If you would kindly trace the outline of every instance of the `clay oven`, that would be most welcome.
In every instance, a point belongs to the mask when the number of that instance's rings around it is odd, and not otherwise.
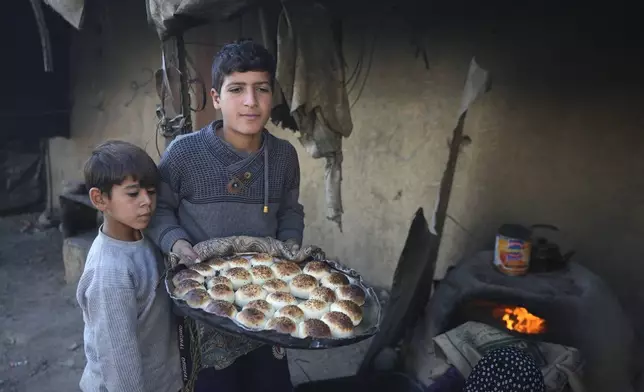
[[[506,276],[495,269],[492,265],[493,252],[481,252],[457,265],[439,284],[426,309],[424,318],[416,328],[408,365],[417,378],[421,380],[431,373],[432,364],[431,355],[433,348],[432,339],[468,321],[477,321],[508,331],[512,334],[529,340],[533,339],[578,348],[585,362],[584,381],[586,389],[591,392],[632,391],[630,376],[633,369],[633,355],[634,333],[617,300],[601,279],[577,263],[570,263],[563,269],[541,273],[530,273],[524,276]]]

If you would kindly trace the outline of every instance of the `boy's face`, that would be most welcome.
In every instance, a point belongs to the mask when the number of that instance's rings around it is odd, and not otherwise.
[[[142,230],[147,227],[156,208],[156,190],[153,188],[142,188],[138,182],[129,177],[122,183],[112,187],[111,195],[104,194],[97,188],[90,189],[90,197],[92,202],[98,209],[104,213],[106,219],[110,219],[128,227],[138,230]]]
[[[272,90],[269,72],[257,71],[236,72],[225,77],[220,92],[212,89],[211,94],[215,109],[221,110],[225,128],[244,135],[254,135],[260,133],[269,119],[272,106]]]

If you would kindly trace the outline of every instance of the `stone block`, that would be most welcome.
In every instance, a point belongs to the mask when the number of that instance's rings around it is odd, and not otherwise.
[[[76,283],[81,276],[90,247],[96,236],[94,230],[64,239],[63,246],[63,260],[65,272],[65,283],[72,284]]]

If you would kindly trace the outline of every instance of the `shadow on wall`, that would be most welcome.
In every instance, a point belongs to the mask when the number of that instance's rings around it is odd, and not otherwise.
[[[465,130],[473,139],[471,161],[462,165],[462,176],[468,179],[456,204],[450,205],[450,213],[474,235],[467,242],[467,253],[490,246],[498,225],[507,222],[555,224],[562,229],[562,246],[575,248],[578,252],[574,259],[599,273],[617,290],[635,286],[635,281],[625,287],[622,283],[642,274],[640,238],[644,235],[644,170],[641,154],[644,149],[644,113],[640,110],[644,97],[644,75],[640,73],[642,49],[634,30],[642,28],[629,22],[628,11],[599,13],[595,15],[574,15],[579,11],[549,8],[540,14],[514,8],[499,12],[468,27],[479,32],[474,50],[481,65],[493,74],[493,88],[470,113]]]

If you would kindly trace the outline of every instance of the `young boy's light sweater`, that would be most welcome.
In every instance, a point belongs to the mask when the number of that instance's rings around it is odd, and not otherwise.
[[[120,241],[107,236],[100,230],[90,249],[85,267],[77,288],[77,300],[82,310],[85,324],[84,335],[84,346],[87,362],[79,385],[84,392],[178,392],[182,386],[179,355],[175,330],[172,325],[171,303],[163,285],[159,285],[159,269],[163,267],[160,255],[151,243],[145,238],[135,242]]]

